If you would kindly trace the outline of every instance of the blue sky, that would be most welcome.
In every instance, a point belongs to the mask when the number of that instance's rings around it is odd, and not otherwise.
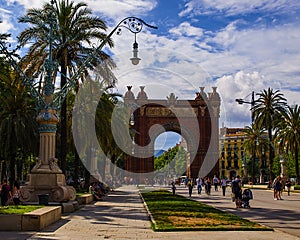
[[[146,85],[145,90],[149,98],[166,98],[170,92],[183,99],[193,99],[200,86],[205,86],[205,91],[211,92],[211,86],[216,86],[222,100],[220,124],[229,127],[242,127],[250,123],[250,116],[249,105],[239,105],[235,102],[235,98],[249,98],[252,91],[259,92],[269,87],[280,90],[287,99],[289,104],[299,104],[300,94],[300,1],[292,0],[216,0],[212,1],[204,0],[120,0],[86,0],[87,5],[92,9],[94,14],[102,17],[109,27],[109,31],[124,18],[130,16],[140,17],[148,23],[158,26],[158,30],[145,28],[136,36],[139,47],[140,65],[132,66],[129,59],[132,53],[133,34],[124,29],[121,36],[113,36],[115,46],[111,51],[118,66],[115,73],[119,80],[116,91],[124,93],[127,85],[132,85],[134,94],[138,93],[140,85]],[[0,28],[0,32],[13,34],[12,42],[24,26],[17,23],[17,17],[22,16],[27,8],[32,7],[40,8],[44,1],[36,0],[0,0],[0,18],[3,22]]]

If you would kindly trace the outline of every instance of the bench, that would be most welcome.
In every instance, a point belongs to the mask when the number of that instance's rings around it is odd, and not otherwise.
[[[77,198],[78,204],[83,205],[88,204],[92,202],[93,202],[94,198],[93,200],[93,196],[94,195],[90,194],[86,193],[88,194],[84,194],[78,197]]]
[[[45,207],[38,209],[28,213],[22,214],[1,214],[0,217],[0,231],[33,231],[40,230],[53,223],[57,221],[61,218],[62,207],[60,206],[45,206]]]
[[[33,231],[40,230],[53,223],[61,219],[62,207],[60,206],[46,206],[44,207],[22,215],[22,230],[25,231]]]

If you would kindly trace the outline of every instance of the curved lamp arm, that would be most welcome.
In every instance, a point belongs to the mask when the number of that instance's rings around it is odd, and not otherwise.
[[[103,48],[114,33],[119,34],[117,35],[121,34],[122,28],[126,28],[127,29],[131,32],[135,34],[141,32],[144,25],[150,28],[157,29],[157,27],[146,23],[145,21],[139,18],[135,17],[127,17],[118,23],[118,24],[107,36],[93,52],[87,57],[83,63],[78,69],[74,75],[69,79],[67,83],[60,91],[53,100],[53,106],[57,107],[58,109],[62,102],[66,97],[71,88],[77,85],[77,81],[76,81],[84,71],[86,67],[91,61],[94,57],[94,55],[98,52]]]

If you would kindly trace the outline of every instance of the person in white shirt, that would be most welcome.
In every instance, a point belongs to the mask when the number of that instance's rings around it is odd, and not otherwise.
[[[225,196],[226,188],[226,179],[224,178],[222,178],[221,181],[222,192],[223,196]]]
[[[202,187],[203,183],[202,178],[198,177],[196,180],[197,184],[198,194],[201,194],[202,190]]]

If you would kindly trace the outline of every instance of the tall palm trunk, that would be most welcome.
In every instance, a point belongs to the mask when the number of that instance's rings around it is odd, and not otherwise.
[[[61,134],[60,139],[60,155],[61,169],[65,175],[66,171],[66,167],[67,145],[67,100],[63,101],[61,108],[61,122],[60,127],[61,125],[60,134]],[[66,60],[65,58],[62,58],[61,65],[61,89],[64,87],[67,81],[66,76],[67,73]]]
[[[300,183],[299,172],[299,158],[298,160],[299,154],[299,147],[297,142],[295,142],[295,164],[296,176],[296,180],[298,184]]]
[[[80,159],[77,151],[75,147],[74,154],[75,154],[74,159],[74,179],[73,179],[75,183],[75,188],[78,188],[79,178],[79,169]]]
[[[273,167],[274,151],[272,141],[272,129],[270,126],[268,129],[269,145],[269,160],[270,176],[270,177],[271,182],[274,178],[273,169]]]
[[[12,185],[16,179],[15,170],[16,160],[16,156],[15,151],[12,151],[10,156],[9,167],[9,184]]]

